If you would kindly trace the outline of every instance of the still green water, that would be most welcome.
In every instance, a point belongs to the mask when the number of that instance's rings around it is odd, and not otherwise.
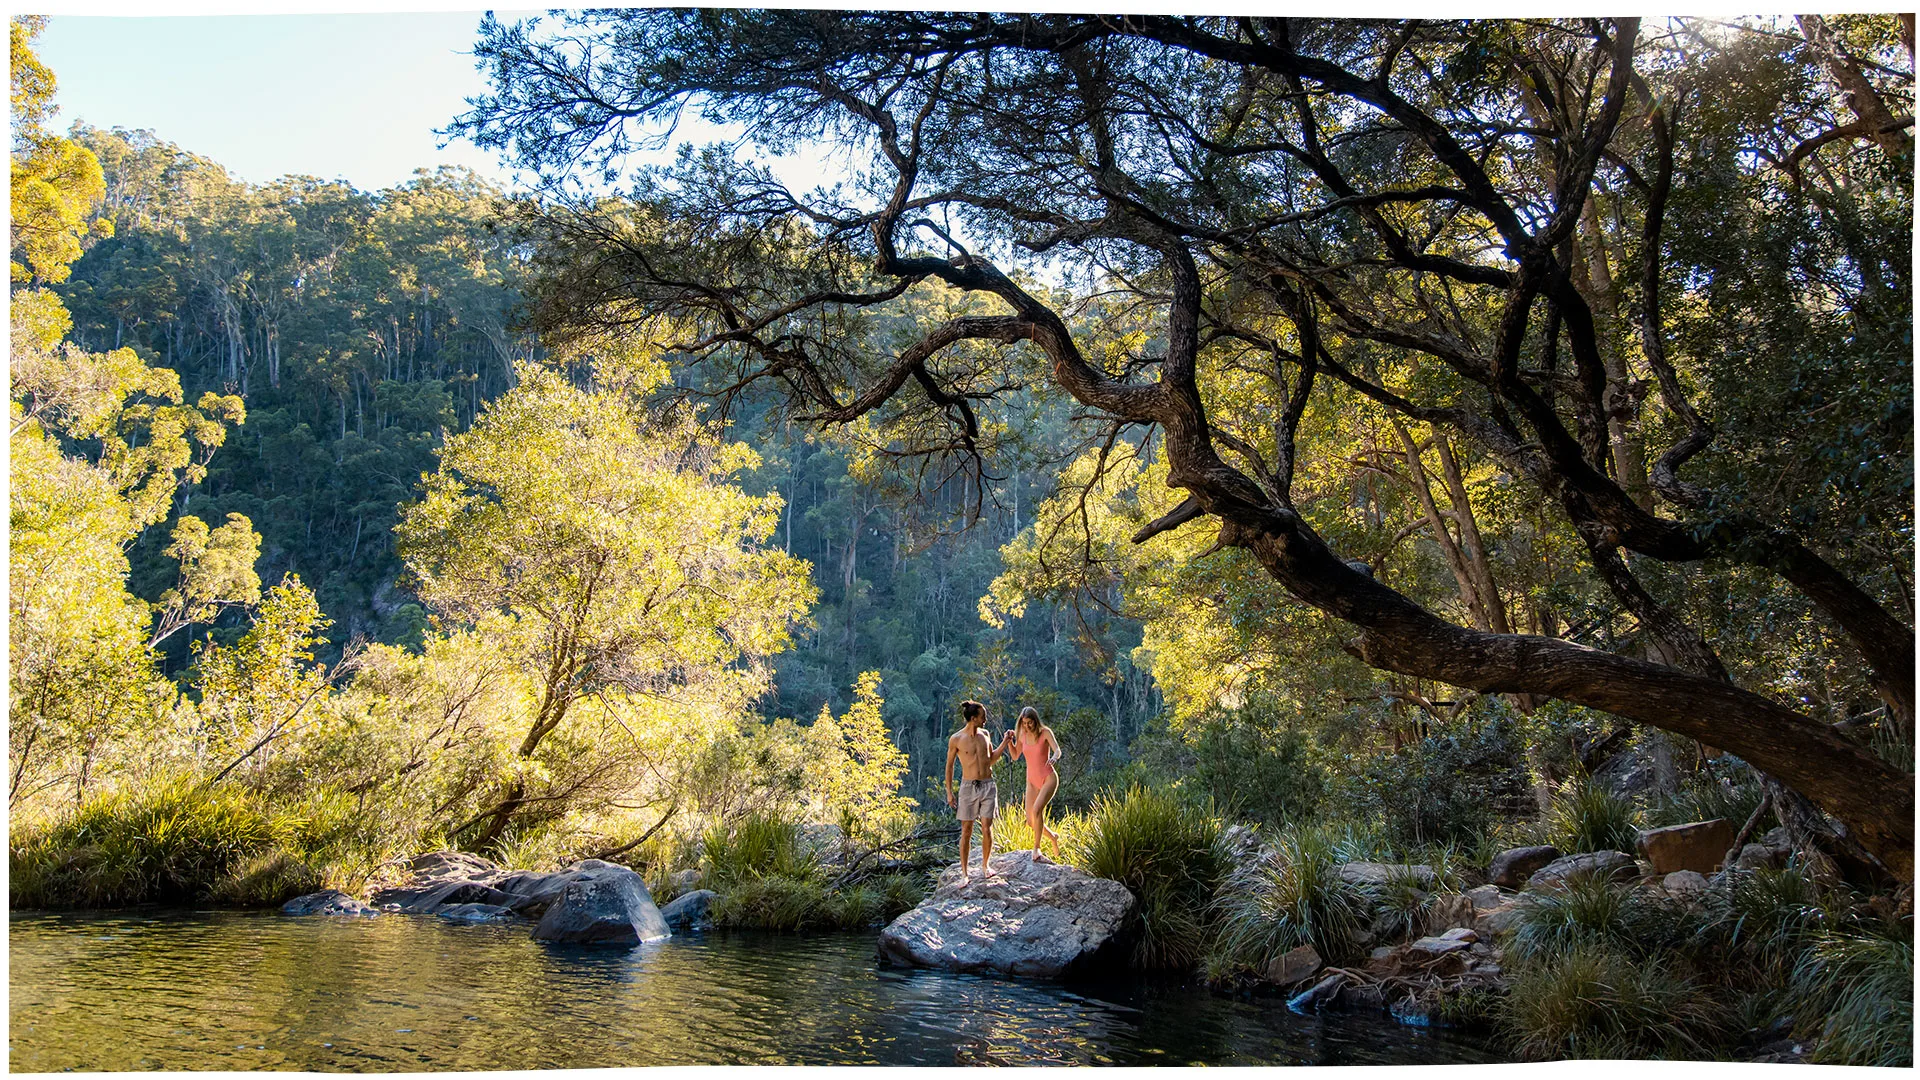
[[[461,926],[432,917],[294,918],[271,913],[118,913],[96,914],[17,913],[10,918],[10,1068],[15,1071],[207,1069],[274,1069],[355,1071],[570,1068],[691,1064],[1437,1064],[1496,1060],[1482,1043],[1456,1034],[1409,1028],[1369,1016],[1293,1016],[1278,1002],[1221,998],[1195,987],[1125,978],[1070,986],[878,967],[873,934],[708,933],[627,949],[548,946],[530,940],[527,926]]]

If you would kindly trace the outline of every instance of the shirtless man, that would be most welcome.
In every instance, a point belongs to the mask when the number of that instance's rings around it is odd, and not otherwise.
[[[961,863],[964,875],[971,877],[967,870],[973,824],[979,820],[982,832],[982,877],[990,873],[990,858],[993,844],[992,825],[997,809],[997,793],[990,768],[1003,749],[982,727],[985,720],[984,706],[969,699],[961,704],[965,727],[950,737],[943,778],[948,804],[956,809],[961,826]],[[962,781],[957,802],[952,784],[952,771],[956,757],[961,765]]]

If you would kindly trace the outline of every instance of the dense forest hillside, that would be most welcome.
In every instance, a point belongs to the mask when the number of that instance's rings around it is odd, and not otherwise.
[[[391,536],[399,505],[415,497],[445,435],[466,430],[487,403],[514,383],[514,363],[543,354],[537,336],[517,326],[530,253],[507,227],[507,195],[467,172],[443,168],[379,193],[303,176],[255,186],[232,179],[219,165],[146,133],[77,128],[72,139],[99,156],[106,184],[99,216],[113,225],[55,289],[74,316],[73,341],[90,350],[132,349],[145,361],[177,371],[189,399],[207,390],[238,394],[248,417],[211,459],[205,480],[181,491],[176,511],[215,521],[243,513],[263,537],[259,575],[271,581],[290,571],[311,585],[333,625],[327,635],[334,651],[355,636],[418,647],[428,619],[404,578]],[[778,546],[810,562],[822,601],[794,648],[779,655],[767,714],[808,720],[824,705],[845,709],[861,671],[880,671],[888,721],[921,774],[937,769],[957,699],[980,693],[1007,717],[1016,699],[1041,701],[1093,750],[1119,753],[1158,709],[1153,681],[1130,657],[1140,638],[1137,621],[1045,603],[1001,629],[982,623],[977,604],[1001,569],[998,552],[1054,490],[1054,474],[1083,438],[1056,397],[1031,403],[1020,457],[977,498],[966,477],[913,489],[849,471],[865,452],[854,438],[823,438],[797,425],[769,425],[749,435],[763,461],[741,477],[747,489],[784,499]],[[156,599],[175,575],[162,530],[150,530],[133,550],[135,592]],[[170,640],[170,665],[185,666],[190,635]],[[238,636],[237,613],[215,633]]]

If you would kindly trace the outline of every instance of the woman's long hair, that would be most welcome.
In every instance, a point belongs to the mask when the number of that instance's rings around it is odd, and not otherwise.
[[[1038,739],[1043,737],[1044,729],[1037,710],[1030,706],[1022,708],[1018,716],[1017,728],[1024,732],[1029,730],[1034,738]],[[1031,721],[1031,727],[1028,726]]]

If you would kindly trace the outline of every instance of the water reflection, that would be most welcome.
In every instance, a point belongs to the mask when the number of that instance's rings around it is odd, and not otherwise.
[[[878,968],[872,935],[718,934],[680,937],[626,951],[555,946],[530,941],[525,926],[459,926],[428,917],[291,919],[272,914],[202,913],[14,916],[11,920],[11,1068],[16,1071],[197,1069],[410,1070],[729,1064],[1427,1064],[1493,1060],[1477,1041],[1363,1017],[1293,1017],[1276,1003],[1220,999],[1188,987],[1124,979],[1070,986]]]

